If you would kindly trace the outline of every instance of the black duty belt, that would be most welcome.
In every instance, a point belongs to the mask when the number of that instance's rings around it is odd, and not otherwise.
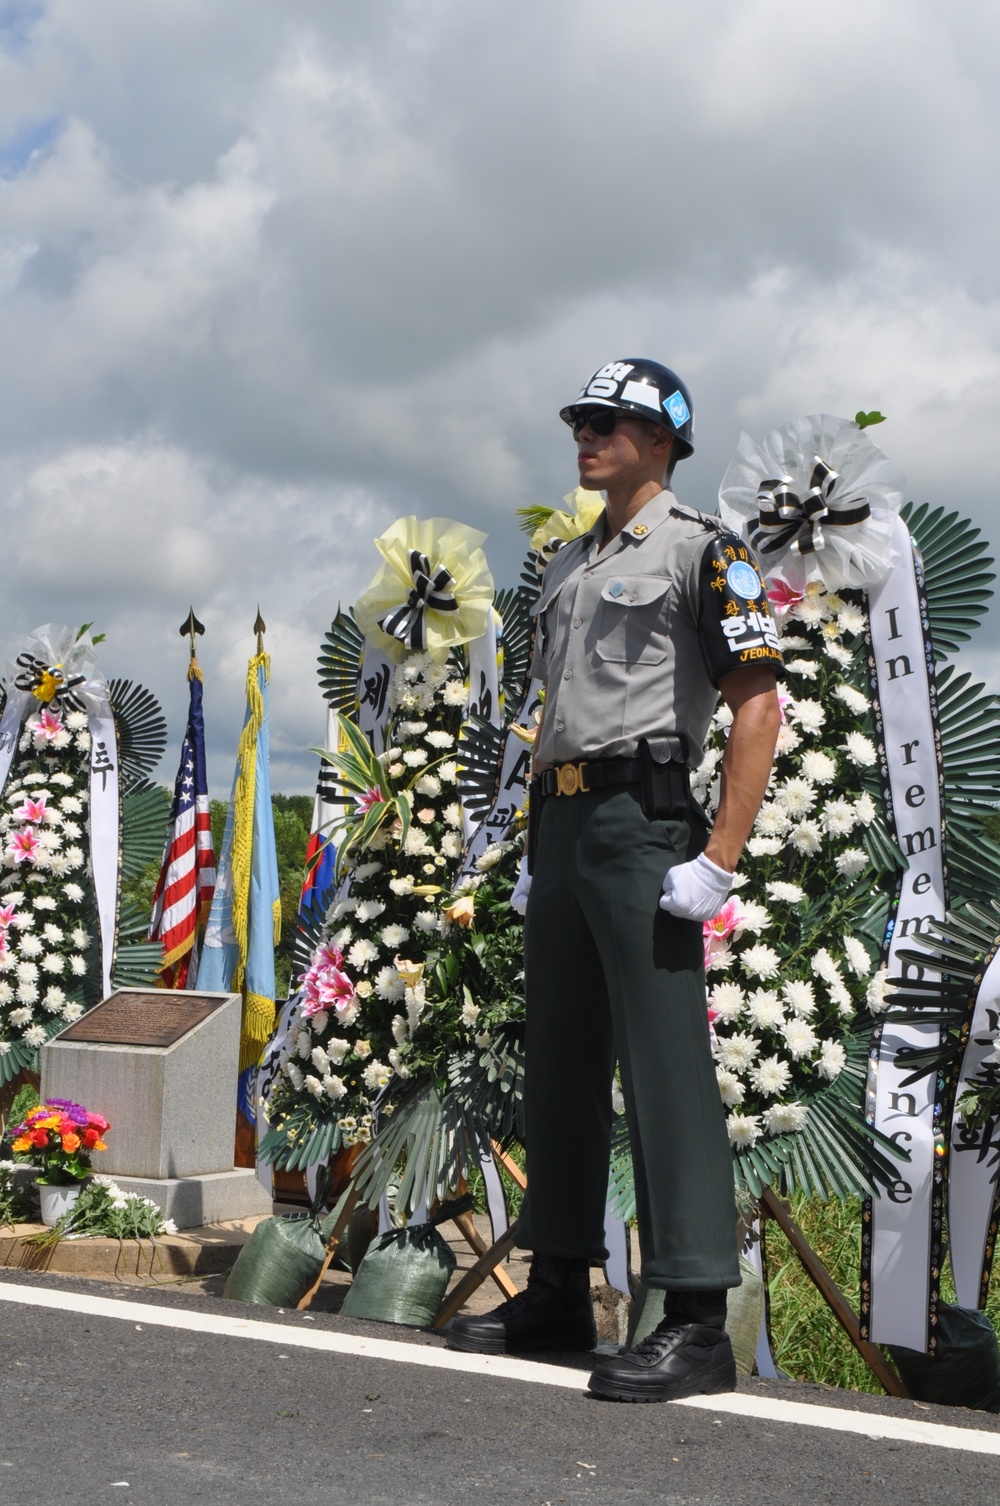
[[[538,776],[536,783],[543,795],[569,796],[620,785],[641,782],[640,759],[619,757],[603,759],[588,759],[573,763],[563,763],[545,771]]]

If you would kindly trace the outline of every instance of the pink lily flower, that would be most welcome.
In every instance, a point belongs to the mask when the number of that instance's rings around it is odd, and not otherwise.
[[[772,581],[767,590],[768,599],[779,613],[783,613],[803,599],[803,593],[797,591],[779,577]]]
[[[52,742],[57,734],[63,730],[60,715],[49,710],[44,710],[30,724],[30,730],[35,739],[44,742]]]
[[[12,813],[15,819],[25,822],[39,824],[45,821],[48,813],[48,809],[44,798],[35,800],[27,796],[20,808]]]
[[[370,787],[356,798],[356,803],[359,814],[364,814],[376,804],[385,802],[385,797],[381,791],[374,787]]]
[[[330,1009],[341,1009],[354,1002],[355,994],[351,980],[337,968],[328,968],[309,992],[309,996],[302,1010],[303,1017],[307,1018]]]
[[[35,851],[40,845],[38,839],[30,829],[13,834],[8,847],[8,853],[16,864],[32,859]]]
[[[742,912],[738,899],[732,896],[726,903],[716,916],[703,923],[704,964],[708,970],[714,956],[725,949],[729,939],[742,921]]]
[[[12,904],[7,906],[0,906],[0,932],[5,932],[13,922],[16,912],[15,908]]]

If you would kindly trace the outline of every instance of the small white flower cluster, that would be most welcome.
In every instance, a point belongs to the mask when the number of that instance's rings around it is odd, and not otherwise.
[[[0,1054],[7,1054],[14,1042],[35,1050],[57,1031],[84,1014],[82,987],[89,970],[88,952],[93,940],[87,905],[86,813],[89,796],[89,758],[82,742],[88,721],[83,713],[45,710],[27,721],[20,743],[20,756],[0,796]]]
[[[866,624],[862,608],[813,583],[784,609],[786,681],[778,686],[783,716],[772,777],[747,846],[746,872],[733,883],[737,894],[704,929],[716,1068],[732,1145],[749,1148],[760,1138],[803,1129],[808,1121],[808,1108],[801,1098],[836,1080],[847,1062],[843,1033],[860,1007],[876,1013],[887,1007],[884,974],[875,972],[870,949],[851,926],[853,881],[871,867],[862,839],[877,815],[877,805],[864,786],[865,773],[877,763],[876,745],[855,721],[870,710],[868,698],[843,677],[855,658],[844,637],[859,640]],[[719,804],[718,770],[732,716],[724,706],[715,716],[708,750],[692,784],[711,811]],[[788,622],[802,629],[788,633]]]

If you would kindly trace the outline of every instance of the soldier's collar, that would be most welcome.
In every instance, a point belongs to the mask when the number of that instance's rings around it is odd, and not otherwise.
[[[676,505],[676,499],[670,489],[665,489],[656,495],[642,507],[636,515],[622,530],[622,537],[627,537],[639,544],[663,523]]]

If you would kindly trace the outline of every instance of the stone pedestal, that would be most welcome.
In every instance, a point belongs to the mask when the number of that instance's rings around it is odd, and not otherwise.
[[[106,1151],[94,1156],[94,1170],[113,1177],[125,1191],[152,1198],[182,1228],[270,1211],[270,1202],[252,1169],[234,1168],[235,1099],[241,1012],[240,995],[161,990],[119,990],[42,1048],[42,1098],[67,1098],[103,1115],[111,1122]]]

